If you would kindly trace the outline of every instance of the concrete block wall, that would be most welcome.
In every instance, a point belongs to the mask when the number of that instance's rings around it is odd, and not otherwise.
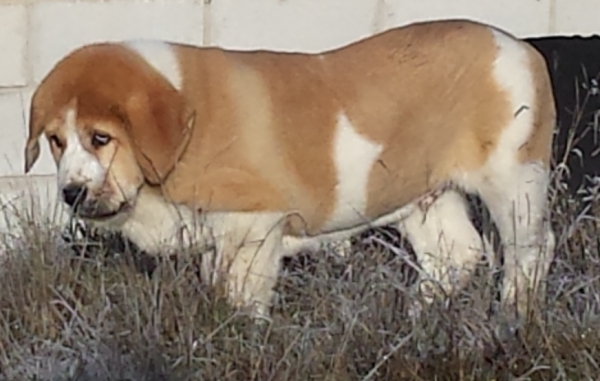
[[[30,200],[32,191],[43,211],[56,209],[55,168],[48,151],[46,142],[42,142],[42,156],[29,176],[23,177],[23,149],[25,142],[30,99],[34,88],[56,62],[74,48],[90,42],[145,38],[155,38],[206,46],[210,45],[242,49],[267,48],[280,50],[313,52],[334,48],[392,27],[427,19],[450,18],[469,18],[494,24],[522,37],[555,35],[594,34],[600,27],[592,8],[597,0],[315,0],[0,0],[0,137],[0,209]],[[5,223],[0,222],[0,230],[5,229]]]

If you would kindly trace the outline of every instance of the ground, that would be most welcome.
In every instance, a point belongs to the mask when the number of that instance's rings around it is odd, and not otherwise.
[[[22,215],[22,233],[4,238],[7,258],[0,271],[0,380],[115,380],[331,380],[596,380],[600,371],[600,267],[599,234],[600,197],[595,177],[600,168],[595,155],[596,112],[600,103],[592,78],[600,72],[600,59],[582,54],[600,50],[597,40],[551,40],[532,40],[550,62],[559,108],[559,122],[552,193],[553,226],[558,237],[557,254],[549,277],[545,308],[531,307],[535,313],[522,330],[512,335],[499,337],[495,312],[498,274],[482,263],[474,280],[462,294],[444,304],[438,303],[416,320],[408,313],[408,302],[418,297],[411,286],[415,277],[409,245],[391,229],[379,229],[355,238],[351,255],[345,259],[328,252],[306,253],[286,262],[277,288],[278,294],[272,322],[253,326],[245,316],[230,309],[217,293],[200,284],[195,256],[187,252],[156,264],[116,237],[100,237],[77,233],[73,227],[66,232],[48,230],[45,223],[30,215]],[[473,198],[473,216],[484,232],[493,234],[493,227]]]

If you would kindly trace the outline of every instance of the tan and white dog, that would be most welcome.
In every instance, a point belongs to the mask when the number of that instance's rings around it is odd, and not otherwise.
[[[191,237],[216,247],[213,267],[207,261],[206,274],[223,274],[232,304],[256,306],[255,313],[267,314],[281,257],[330,239],[339,239],[376,225],[395,224],[415,246],[424,277],[437,281],[447,293],[464,284],[486,246],[469,220],[465,201],[457,189],[481,195],[498,227],[505,250],[505,276],[502,301],[524,312],[526,291],[535,290],[547,273],[556,241],[547,221],[547,192],[555,114],[554,100],[545,60],[533,47],[496,28],[463,20],[419,23],[391,30],[321,54],[223,50],[155,41],[92,44],[79,48],[58,62],[37,89],[32,101],[25,170],[29,171],[39,155],[39,137],[45,133],[58,167],[58,183],[63,199],[82,218],[119,230],[144,250],[153,253],[178,246],[177,230],[203,222]]]

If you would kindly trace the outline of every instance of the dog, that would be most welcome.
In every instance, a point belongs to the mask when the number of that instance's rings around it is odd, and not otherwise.
[[[29,172],[39,156],[39,138],[45,135],[57,166],[57,179],[62,199],[80,218],[121,232],[144,250],[154,254],[196,241],[215,249],[203,267],[212,284],[223,279],[232,305],[249,308],[258,316],[268,316],[281,257],[331,241],[343,239],[372,227],[393,224],[410,240],[421,267],[421,292],[431,302],[441,290],[448,295],[463,287],[486,249],[486,243],[471,223],[462,191],[481,196],[499,230],[505,254],[505,273],[501,297],[502,306],[525,313],[527,292],[541,292],[555,249],[555,237],[548,221],[548,192],[553,133],[556,121],[555,102],[545,60],[531,45],[496,27],[467,20],[437,20],[398,27],[335,49],[312,54],[261,50],[245,51],[144,40],[89,44],[71,51],[52,68],[33,93],[29,122],[29,134],[25,149],[25,173]],[[187,239],[178,239],[181,229],[191,231]]]

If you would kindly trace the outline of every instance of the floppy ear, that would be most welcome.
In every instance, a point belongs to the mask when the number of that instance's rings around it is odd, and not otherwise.
[[[25,167],[24,169],[26,174],[29,172],[39,157],[40,152],[39,139],[44,129],[44,125],[42,119],[42,115],[40,115],[40,109],[37,103],[37,98],[34,94],[31,104],[29,122],[28,128],[29,132],[24,152],[25,160]]]
[[[186,108],[179,96],[172,93],[162,95],[140,92],[131,96],[126,102],[126,111],[128,122],[128,132],[133,143],[135,156],[146,180],[150,183],[156,185],[162,183],[174,168],[187,146],[195,120],[195,112]]]
[[[39,133],[35,136],[30,136],[27,142],[25,150],[25,174],[29,173],[33,165],[37,160],[39,156],[40,152],[39,141],[39,135],[42,133]]]

